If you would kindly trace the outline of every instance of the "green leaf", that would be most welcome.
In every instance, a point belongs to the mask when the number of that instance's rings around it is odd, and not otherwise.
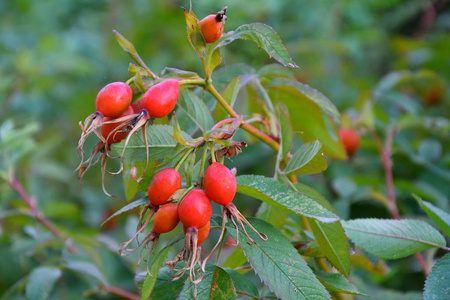
[[[334,222],[340,220],[337,216],[324,208],[316,202],[303,194],[292,191],[287,186],[282,184],[271,178],[261,176],[243,175],[237,177],[237,192],[256,198],[274,206],[286,209],[294,213],[315,219],[327,223]]]
[[[286,222],[286,220],[289,215],[289,211],[285,209],[280,207],[276,207],[265,202],[263,202],[259,207],[257,213],[256,212],[256,217],[266,221],[273,225],[275,228],[280,229],[283,227]]]
[[[169,125],[151,125],[146,128],[146,132],[149,150],[149,156],[151,160],[155,160],[165,158],[171,155],[177,144],[173,137],[173,128]],[[146,157],[145,146],[143,139],[142,134],[136,133],[131,137],[124,154],[125,159],[129,161],[144,161]],[[117,152],[121,153],[123,149],[125,141],[123,141],[113,147]],[[183,132],[182,131],[182,136],[187,140],[192,139],[189,135]]]
[[[283,103],[279,102],[278,105],[278,119],[280,124],[281,138],[281,143],[282,159],[286,158],[292,146],[294,135],[292,125],[288,108]]]
[[[211,46],[211,47],[208,48],[207,55],[207,61],[206,59],[207,68],[209,75],[213,72],[216,67],[221,63],[222,59],[221,54],[221,50],[220,48],[216,48]]]
[[[443,232],[449,236],[450,236],[450,214],[449,214],[435,206],[430,203],[431,202],[424,201],[417,196],[414,195],[414,196],[418,202],[421,207],[425,212],[436,224]]]
[[[444,238],[438,231],[428,224],[422,221],[416,220],[392,220],[370,219],[359,219],[348,221],[342,221],[345,231],[350,238],[357,246],[370,253],[381,258],[390,259],[396,259],[408,256],[432,247],[445,247],[446,243]]]
[[[174,114],[172,118],[173,136],[174,140],[178,143],[185,146],[187,145],[185,140],[182,134],[182,131],[178,121],[175,114]]]
[[[208,265],[201,281],[201,282],[195,285],[188,279],[186,279],[185,283],[177,299],[180,300],[189,300],[193,299],[200,300],[212,300],[221,299],[226,300],[237,299],[236,291],[233,285],[233,281],[228,273],[219,267],[212,265]],[[196,288],[196,298],[194,294]]]
[[[315,238],[321,249],[326,257],[334,267],[346,276],[350,276],[350,251],[348,239],[340,222],[325,224],[312,219],[308,220]],[[330,203],[326,200],[324,196],[314,189],[302,183],[295,183],[294,185],[297,191],[306,195],[330,211],[334,212],[334,210]]]
[[[386,264],[381,260],[377,260],[376,264],[363,255],[362,254],[352,253],[351,257],[351,263],[353,267],[358,267],[364,270],[369,273],[381,276],[386,276],[386,274],[390,271]]]
[[[135,48],[133,44],[130,42],[116,30],[112,30],[119,44],[124,51],[129,54],[130,57],[140,66],[146,70],[148,75],[152,78],[154,78],[153,74],[140,57]]]
[[[424,293],[423,296],[424,300],[433,300],[450,299],[450,284],[449,286],[450,278],[450,252],[436,262],[428,276],[425,283]]]
[[[240,267],[246,263],[247,261],[243,252],[241,248],[237,247],[236,247],[233,253],[228,256],[226,260],[223,264],[224,267],[229,268],[235,269]]]
[[[157,275],[159,270],[164,264],[166,258],[171,249],[172,244],[170,244],[164,248],[157,253],[153,253],[150,257],[147,265],[150,266],[150,272],[145,278],[142,286],[141,295],[141,300],[149,299],[149,298],[156,283],[157,279]]]
[[[225,270],[230,276],[234,283],[235,288],[237,293],[243,295],[249,296],[254,298],[258,298],[259,294],[258,289],[254,283],[249,279],[247,277],[236,271],[231,269],[225,269]]]
[[[165,78],[174,78],[193,79],[201,79],[201,78],[197,73],[193,72],[170,67],[165,67],[160,73],[160,77]]]
[[[338,273],[330,273],[322,271],[317,269],[313,269],[314,273],[323,285],[330,291],[335,291],[341,293],[351,294],[358,295],[366,295],[359,291],[357,287],[348,281],[345,277]]]
[[[285,169],[282,173],[289,174],[309,174],[318,173],[323,171],[327,169],[327,164],[325,158],[321,153],[322,145],[317,139],[316,141],[302,145],[293,155]]]
[[[298,91],[305,97],[309,99],[318,105],[325,113],[331,117],[334,122],[339,123],[341,122],[340,114],[338,110],[332,101],[331,101],[324,95],[319,91],[313,88],[308,85],[295,80],[282,78],[277,78],[270,82],[269,86],[276,85],[284,85],[294,87]]]
[[[145,198],[141,198],[128,204],[117,211],[104,221],[101,225],[102,226],[113,218],[123,213],[133,209],[139,206],[143,205],[148,204],[149,200]]]
[[[214,124],[213,119],[209,110],[205,103],[195,94],[189,90],[182,90],[181,93],[182,97],[178,101],[178,106],[182,108],[187,114],[194,123],[199,127],[202,132],[209,130]]]
[[[239,91],[240,89],[241,81],[240,76],[237,76],[232,79],[224,89],[222,96],[231,107],[233,108]],[[221,105],[217,105],[215,109],[215,116],[216,120],[221,120],[225,118],[229,115]]]
[[[124,189],[125,197],[127,202],[132,201],[139,189],[140,183],[136,181],[136,177],[139,177],[139,173],[141,175],[145,167],[146,161],[137,161],[132,164],[126,161],[124,163],[124,170],[122,174],[122,180]],[[149,162],[150,167],[154,161]],[[136,175],[132,175],[131,172],[135,172]],[[152,169],[149,170],[152,171]]]
[[[72,260],[74,261],[68,261],[65,266],[66,268],[78,273],[90,276],[94,278],[95,278],[103,284],[107,286],[107,282],[105,278],[94,264],[84,261],[78,261]]]
[[[185,18],[187,26],[187,36],[190,43],[198,55],[199,57],[203,57],[205,49],[206,49],[206,44],[202,34],[199,26],[197,17],[195,16],[193,12],[188,12],[184,9]]]
[[[290,85],[280,84],[274,85],[272,83],[268,89],[270,97],[275,101],[277,100],[284,103],[288,108],[291,114],[292,120],[302,120],[292,124],[295,132],[303,141],[308,142],[318,139],[324,146],[324,153],[333,158],[342,159],[346,158],[345,150],[338,137],[336,126],[327,114],[324,113],[319,105],[307,95],[306,95]]]
[[[177,299],[177,296],[184,284],[187,274],[178,280],[172,281],[175,271],[172,270],[166,267],[162,267],[158,274],[157,281],[154,287],[151,295],[151,299],[166,300],[170,300]]]
[[[279,36],[273,29],[273,28],[265,24],[259,23],[253,23],[251,24],[246,24],[242,25],[235,30],[230,32],[223,36],[223,38],[216,47],[217,48],[225,46],[238,39],[250,40],[256,43],[258,47],[264,49],[270,57],[272,57],[280,63],[287,67],[298,68],[298,67],[289,55]]]
[[[49,267],[41,266],[43,267],[38,267],[32,270],[28,278],[28,281],[26,287],[26,298],[32,300],[41,300],[48,299],[51,293],[56,282],[62,275],[60,269],[53,267]]]
[[[230,222],[227,223],[227,228],[235,240],[239,239],[239,246],[241,247],[254,270],[263,282],[281,299],[331,299],[327,291],[318,280],[301,256],[285,236],[278,230],[268,223],[258,219],[251,218],[249,221],[258,231],[267,235],[268,240],[264,241],[255,233],[251,230],[248,230],[249,235],[256,242],[250,246],[246,237],[240,228],[239,238],[236,234],[236,230]]]

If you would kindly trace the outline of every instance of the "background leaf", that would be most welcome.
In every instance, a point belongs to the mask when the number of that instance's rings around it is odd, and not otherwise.
[[[233,281],[237,294],[243,295],[251,297],[258,297],[259,295],[258,289],[254,283],[249,279],[243,275],[236,271],[231,269],[225,269],[225,270],[230,276]]]
[[[226,85],[222,94],[223,97],[232,108],[233,108],[239,91],[240,90],[241,80],[239,76],[236,76]],[[221,105],[216,105],[214,114],[216,119],[217,120],[221,120],[225,118],[229,115]]]
[[[216,47],[222,47],[227,45],[238,39],[250,40],[256,43],[258,47],[264,49],[270,57],[272,57],[280,63],[287,67],[298,68],[298,67],[288,54],[286,49],[277,33],[273,29],[273,28],[265,24],[259,23],[254,23],[250,24],[246,24],[242,25],[235,30],[230,32],[223,36],[223,38]]]
[[[283,103],[279,102],[278,105],[279,112],[278,115],[278,119],[280,124],[281,138],[282,155],[282,159],[286,158],[292,146],[294,135],[290,116],[288,108]]]
[[[428,202],[421,199],[416,196],[416,199],[421,207],[426,213],[436,224],[443,232],[449,236],[450,236],[450,214],[449,214]]]
[[[133,44],[117,31],[113,29],[113,32],[119,44],[124,51],[129,54],[130,57],[140,66],[145,69],[150,77],[154,77],[150,70],[146,65],[137,52]]]
[[[52,267],[47,267],[44,266],[36,268],[30,273],[26,287],[26,298],[32,300],[41,300],[48,299],[50,295],[57,280],[61,277],[62,273],[58,268]]]
[[[109,285],[108,284],[105,277],[104,276],[94,264],[85,261],[71,260],[72,261],[68,261],[65,265],[66,268],[76,272],[77,273],[90,276],[96,279],[105,285]]]
[[[169,157],[173,152],[177,144],[173,138],[173,130],[172,126],[166,125],[152,125],[147,127],[146,131],[149,148],[149,155],[150,159],[155,160]],[[137,133],[131,137],[124,154],[124,158],[130,161],[145,161],[145,147],[142,135],[143,134]],[[115,150],[121,153],[124,145],[124,140],[122,142],[114,146]],[[192,139],[189,135],[182,131],[182,136],[186,139]]]
[[[270,85],[268,89],[270,97],[274,101],[279,101],[285,104],[288,108],[293,120],[301,120],[301,122],[293,122],[292,124],[295,132],[303,141],[308,142],[318,139],[324,146],[324,153],[333,158],[340,159],[344,159],[346,156],[344,149],[338,137],[336,126],[328,115],[325,114],[317,103],[290,85],[276,84],[278,85]]]
[[[110,220],[115,217],[123,213],[133,209],[139,206],[143,205],[148,204],[149,200],[145,198],[141,198],[128,204],[120,209],[110,216],[103,222],[101,226],[102,226]]]
[[[334,267],[346,276],[350,276],[350,249],[348,239],[340,222],[328,223],[324,223],[308,218],[311,229],[318,244],[326,257]],[[334,209],[328,201],[316,190],[302,183],[295,183],[294,185],[297,191],[306,195],[330,211],[335,212]]]
[[[184,89],[181,92],[182,97],[178,101],[178,106],[182,108],[196,125],[197,125],[202,132],[209,130],[214,125],[214,121],[208,108],[204,102],[195,94],[191,91]]]
[[[316,141],[302,145],[292,156],[283,172],[287,174],[308,174],[319,173],[327,169],[327,164],[325,158],[321,153],[322,145],[317,139]]]
[[[283,234],[268,223],[258,219],[248,218],[252,225],[259,231],[267,235],[268,240],[264,241],[255,233],[251,230],[247,231],[255,243],[250,245],[246,242],[249,242],[241,230],[238,242],[255,272],[276,295],[282,299],[331,299],[328,293],[312,272],[306,263],[290,242]],[[236,230],[229,221],[227,227],[234,239],[237,240]]]
[[[330,291],[334,291],[342,293],[358,295],[364,295],[363,293],[359,292],[358,288],[347,280],[347,279],[338,273],[331,273],[322,271],[317,269],[313,269],[314,273],[323,285]]]
[[[450,299],[450,284],[449,286],[450,278],[450,252],[436,262],[428,276],[425,283],[424,293],[423,296],[424,300],[431,300]]]
[[[313,88],[308,85],[295,80],[283,78],[276,78],[268,84],[270,85],[288,85],[293,87],[303,95],[314,102],[327,114],[331,117],[334,122],[340,123],[341,119],[340,114],[334,103],[331,101],[323,94],[319,91]]]
[[[166,258],[171,249],[171,244],[156,253],[151,255],[148,262],[148,266],[150,266],[150,273],[146,275],[142,286],[141,295],[141,299],[144,300],[149,299],[149,298],[156,283],[159,269],[163,266]]]
[[[425,222],[416,220],[392,220],[370,219],[355,219],[357,220],[342,221],[345,231],[352,241],[359,247],[372,254],[381,258],[390,259],[396,259],[408,256],[432,247],[445,246],[446,244],[444,237],[435,229]]]
[[[171,300],[176,299],[182,288],[187,277],[187,273],[181,278],[175,281],[172,281],[175,273],[176,272],[167,267],[162,267],[158,274],[157,281],[154,287],[151,295],[151,299],[166,300]]]
[[[237,192],[256,198],[274,206],[283,208],[291,211],[294,213],[316,219],[322,222],[334,222],[340,219],[337,216],[324,208],[316,202],[304,195],[290,190],[284,185],[271,178],[262,176],[246,175],[242,175],[237,177],[236,178],[238,187],[237,188]]]

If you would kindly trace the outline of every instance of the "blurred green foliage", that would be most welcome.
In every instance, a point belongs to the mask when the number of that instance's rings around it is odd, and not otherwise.
[[[97,298],[112,298],[75,270],[74,264],[81,259],[92,263],[86,276],[96,277],[96,267],[110,284],[138,293],[134,283],[134,257],[121,258],[116,254],[117,242],[130,234],[137,221],[135,216],[121,216],[115,228],[100,228],[101,220],[125,204],[120,178],[108,178],[107,184],[118,197],[109,198],[102,193],[98,168],[94,168],[86,175],[82,190],[73,171],[79,162],[75,149],[80,130],[77,123],[93,111],[95,95],[107,82],[126,81],[129,58],[116,43],[112,30],[117,29],[133,43],[148,66],[157,73],[167,66],[201,72],[201,64],[185,37],[185,21],[180,7],[189,7],[189,1],[126,1],[48,0],[36,1],[0,1],[0,171],[6,176],[14,172],[29,194],[37,198],[39,209],[68,235],[83,245],[83,258],[75,257],[52,238],[51,234],[22,212],[26,205],[4,180],[0,182],[0,295],[14,285],[19,288],[25,286],[22,280],[35,266],[56,264],[64,267],[65,275],[52,299],[79,299],[81,294]],[[301,68],[295,71],[295,76],[327,95],[345,115],[343,125],[352,125],[361,114],[367,122],[371,113],[378,129],[388,129],[394,119],[405,124],[395,142],[393,154],[395,183],[401,215],[424,216],[412,196],[412,192],[448,211],[450,190],[450,126],[446,120],[439,117],[450,117],[449,91],[450,65],[450,5],[444,1],[437,1],[435,13],[430,16],[429,0],[354,0],[282,1],[278,0],[218,1],[195,0],[192,5],[199,18],[228,5],[227,32],[245,23],[262,22],[274,27],[286,45],[289,53]],[[370,217],[388,217],[384,197],[379,195],[385,192],[383,172],[374,143],[367,132],[363,132],[362,148],[353,161],[333,161],[325,174],[301,177],[303,181],[314,186],[330,199],[341,218]],[[356,283],[364,279],[364,287],[357,284],[362,292],[371,293],[375,284],[402,291],[422,291],[424,277],[412,257],[390,263],[391,270],[386,277],[357,272]],[[234,161],[241,174],[249,173],[269,175],[276,155],[263,146],[257,144],[245,149]],[[255,46],[240,40],[224,50],[222,67],[244,62],[255,68],[274,62]],[[432,72],[437,79],[430,82],[441,86],[443,102],[438,106],[425,106],[424,99],[429,84],[420,85],[425,79],[418,78],[418,83],[400,84],[386,74],[403,70]],[[241,210],[255,213],[257,201],[241,198],[237,205]],[[365,115],[364,106],[369,95],[376,105]],[[11,299],[23,299],[19,296],[10,295]]]

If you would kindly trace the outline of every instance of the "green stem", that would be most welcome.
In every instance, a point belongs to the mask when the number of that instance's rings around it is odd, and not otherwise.
[[[242,128],[267,144],[274,150],[277,151],[279,150],[279,144],[276,140],[262,132],[253,126],[247,123],[243,122],[240,127]],[[205,88],[209,91],[224,109],[233,117],[238,117],[238,114],[234,110],[215,88],[211,82],[206,82]]]
[[[206,85],[205,80],[206,79],[200,78],[196,79],[188,79],[179,81],[180,88],[182,88],[190,86],[202,86],[204,87]]]
[[[224,232],[222,240],[219,246],[215,263],[215,265],[218,265],[220,256],[222,250],[226,240],[227,230],[226,228],[224,231]]]
[[[176,171],[178,171],[178,170],[184,162],[191,152],[192,152],[194,148],[190,148],[190,150],[189,148],[178,163],[175,168]]]
[[[201,184],[202,180],[203,180],[203,176],[206,163],[208,150],[208,146],[205,142],[203,152],[200,169],[197,182],[199,183],[197,184]]]
[[[209,145],[210,143],[210,147],[212,162],[217,162],[216,160],[214,146],[214,142],[210,142]]]
[[[201,57],[202,67],[204,72],[205,80],[204,82],[207,84],[211,82],[210,73],[208,69],[207,70],[207,66],[206,61],[204,57]]]

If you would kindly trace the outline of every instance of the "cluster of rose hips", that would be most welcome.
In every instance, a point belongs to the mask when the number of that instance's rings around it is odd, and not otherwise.
[[[105,193],[109,195],[106,191],[104,185],[104,173],[115,174],[121,173],[123,167],[122,158],[131,135],[142,128],[143,138],[147,149],[147,141],[145,133],[145,127],[150,118],[161,118],[166,116],[175,108],[179,94],[180,88],[178,79],[166,79],[150,87],[144,94],[141,99],[133,103],[133,91],[127,83],[121,82],[110,83],[100,90],[96,98],[96,112],[87,117],[84,122],[79,124],[82,131],[77,150],[81,158],[81,162],[77,169],[80,179],[89,168],[98,161],[97,154],[101,153],[102,179],[102,186]],[[227,7],[215,14],[208,15],[198,23],[206,43],[212,43],[218,40],[223,33]],[[109,154],[111,144],[118,143],[127,138],[120,159],[120,169],[116,172],[110,172],[106,170],[106,164],[107,158],[113,158]],[[94,147],[88,159],[84,160],[84,144],[86,140],[93,132],[100,140]]]
[[[197,184],[183,190],[181,177],[177,170],[172,168],[167,168],[160,171],[153,177],[148,189],[149,202],[142,211],[138,227],[134,236],[123,245],[119,251],[120,255],[125,250],[134,250],[142,246],[141,252],[147,250],[145,256],[149,256],[161,234],[169,232],[175,229],[179,222],[183,224],[185,243],[183,249],[173,260],[165,264],[173,268],[179,261],[186,260],[185,267],[179,270],[175,275],[174,280],[180,278],[189,269],[191,282],[198,282],[202,278],[201,274],[195,279],[195,267],[200,264],[204,270],[207,261],[224,237],[224,231],[227,218],[231,219],[239,233],[238,225],[248,238],[251,243],[255,242],[247,235],[244,223],[258,233],[262,239],[267,240],[266,236],[258,232],[237,209],[232,202],[236,194],[237,186],[235,176],[232,171],[222,164],[214,161],[207,169],[203,178],[203,190]],[[217,244],[201,264],[201,245],[209,235],[210,227],[210,219],[212,215],[212,201],[223,207],[223,221],[221,234]],[[142,241],[138,241],[138,246],[134,249],[126,249],[132,241],[137,240],[138,235],[146,229],[153,220],[153,230],[144,237]],[[144,218],[147,211],[150,212],[144,222]],[[152,246],[148,249],[150,242]]]
[[[81,179],[84,174],[96,161],[97,154],[101,153],[102,176],[104,177],[105,172],[112,174],[117,174],[121,172],[122,168],[122,156],[131,135],[141,128],[146,143],[145,127],[147,123],[151,118],[161,118],[168,115],[174,108],[177,102],[180,92],[179,81],[176,79],[166,79],[153,85],[145,92],[140,100],[132,103],[133,95],[133,91],[126,83],[120,82],[110,83],[101,89],[96,98],[96,112],[87,117],[84,123],[80,122],[82,133],[78,145],[77,150],[81,158],[81,163],[77,169]],[[121,164],[119,172],[110,172],[106,170],[106,162],[107,158],[114,158],[109,153],[112,144],[120,142],[127,138],[122,154],[120,156]],[[83,148],[85,140],[93,133],[101,140],[94,147],[89,158],[84,161],[84,152]],[[103,183],[103,188],[106,194],[108,194],[105,189]]]
[[[224,147],[214,152],[214,139],[230,139],[243,120],[239,117],[224,120],[215,125],[211,131],[218,131],[203,141],[206,150],[207,142],[212,144],[210,164],[201,180],[189,187],[182,189],[182,179],[177,170],[183,160],[174,168],[166,168],[155,174],[148,188],[149,203],[142,209],[136,231],[133,237],[122,245],[119,251],[121,255],[124,250],[131,251],[141,247],[140,263],[143,251],[147,249],[144,258],[150,255],[161,234],[172,231],[181,220],[184,229],[185,241],[183,249],[173,260],[165,263],[172,267],[182,260],[186,261],[185,267],[177,271],[174,280],[181,277],[189,269],[190,280],[195,283],[202,279],[200,270],[204,270],[207,261],[224,237],[226,223],[229,218],[239,234],[240,229],[246,235],[250,243],[255,243],[245,230],[244,223],[257,233],[262,239],[267,240],[266,236],[255,229],[238,210],[232,202],[235,196],[237,188],[236,180],[232,171],[215,160],[223,156],[232,157],[241,151],[240,146],[245,146],[245,142],[237,143],[232,141],[231,146]],[[79,123],[82,132],[77,149],[81,159],[78,169],[81,178],[92,165],[101,160],[102,172],[102,184],[105,194],[104,173],[117,174],[123,170],[122,158],[131,136],[138,130],[142,131],[148,161],[148,147],[145,129],[151,118],[161,118],[166,116],[175,108],[180,92],[180,79],[160,79],[156,77],[152,86],[148,88],[139,100],[133,103],[133,91],[127,83],[116,82],[106,85],[96,96],[96,112],[87,117],[85,121]],[[218,241],[208,256],[201,262],[201,245],[209,235],[212,210],[211,200],[223,207],[222,230]],[[217,13],[210,15],[199,21],[199,26],[206,43],[215,43],[223,33],[227,7]],[[91,134],[95,134],[100,140],[94,147],[88,159],[84,159],[84,143]],[[120,169],[116,172],[109,172],[106,168],[106,162],[108,158],[120,158]],[[111,145],[122,141],[125,140],[124,147],[118,157],[112,157],[110,153]],[[153,223],[153,228],[140,242],[138,236]],[[218,127],[231,122],[228,131]],[[127,248],[136,239],[137,247],[133,249]],[[199,276],[195,276],[197,265],[202,266],[197,269]]]

